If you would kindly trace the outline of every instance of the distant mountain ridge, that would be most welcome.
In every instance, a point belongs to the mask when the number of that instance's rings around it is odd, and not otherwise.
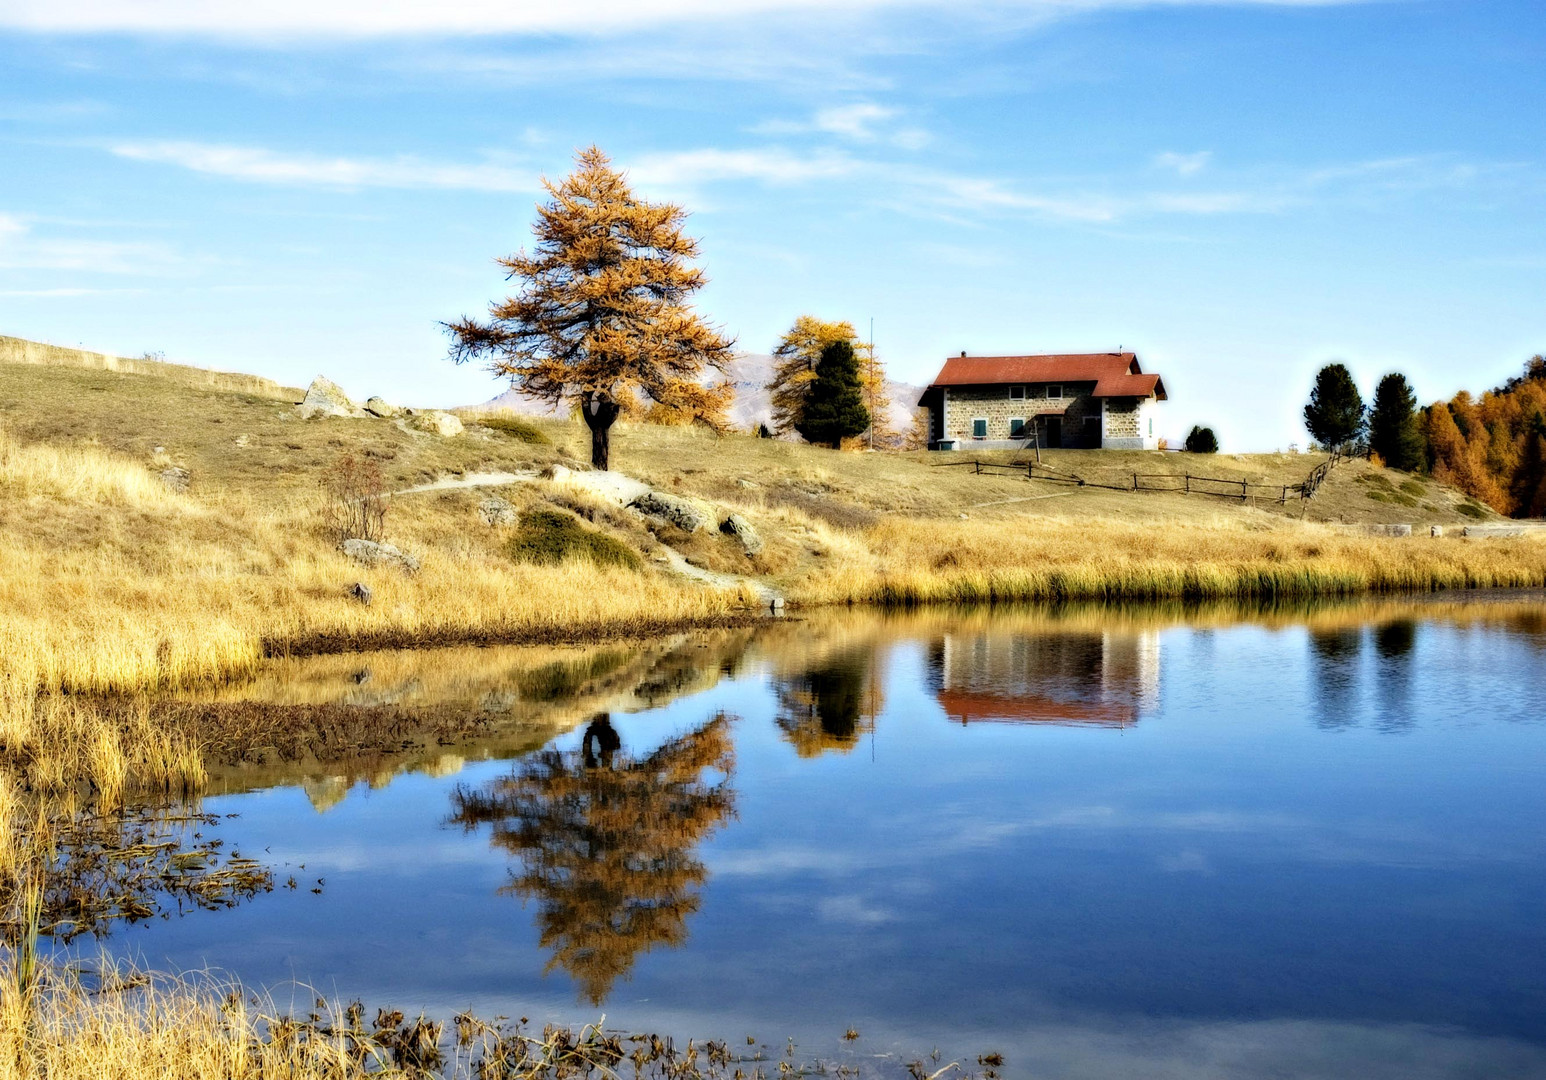
[[[726,376],[735,388],[735,399],[729,410],[729,420],[736,430],[755,431],[760,423],[772,426],[771,396],[766,387],[774,372],[776,361],[771,354],[742,353],[734,356]],[[924,388],[910,384],[887,380],[888,399],[887,416],[888,426],[900,437],[912,429],[915,409]],[[531,399],[512,388],[475,408],[482,410],[507,410],[523,415],[541,417],[559,416],[565,411]],[[715,381],[712,373],[707,381]]]

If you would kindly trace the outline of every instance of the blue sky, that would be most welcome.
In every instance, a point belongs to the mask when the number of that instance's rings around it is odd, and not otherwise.
[[[437,321],[480,311],[505,286],[491,260],[527,242],[539,175],[561,176],[575,148],[595,141],[629,171],[640,194],[685,202],[711,279],[699,306],[750,351],[766,352],[800,313],[869,322],[896,378],[926,383],[947,354],[1135,349],[1172,389],[1163,425],[1175,437],[1197,421],[1215,424],[1227,449],[1267,449],[1305,438],[1296,418],[1317,365],[1345,359],[1368,391],[1385,370],[1405,370],[1424,401],[1497,384],[1546,346],[1546,12],[1539,0],[1390,0],[1367,2],[1136,0],[749,0],[611,0],[593,5],[512,1],[0,0],[0,333],[255,372],[298,384],[323,371],[354,392],[437,406],[482,401],[502,388],[482,372],[449,366]]]

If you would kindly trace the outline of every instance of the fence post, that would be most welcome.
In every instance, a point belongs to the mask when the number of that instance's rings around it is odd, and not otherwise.
[[[1248,501],[1248,490],[1246,481],[1241,481],[1242,487],[1242,501]]]
[[[974,470],[975,474],[980,475],[981,473],[981,461],[974,461]]]

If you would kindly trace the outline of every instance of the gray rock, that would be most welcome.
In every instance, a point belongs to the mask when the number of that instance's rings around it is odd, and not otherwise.
[[[739,514],[731,513],[719,526],[721,532],[736,537],[741,543],[744,551],[748,556],[755,555],[761,551],[764,545],[760,536],[749,522]]]
[[[1461,535],[1465,537],[1478,538],[1503,538],[1524,536],[1530,530],[1530,526],[1520,525],[1498,525],[1477,525],[1467,526],[1462,529]]]
[[[334,416],[351,417],[361,415],[361,411],[338,385],[325,377],[319,376],[314,379],[298,409],[299,413],[304,417],[309,418],[316,416]]]
[[[365,411],[376,417],[389,418],[399,415],[401,410],[378,396],[373,396],[364,403]]]
[[[239,449],[246,449],[250,444],[250,437],[246,434],[240,434],[233,441],[233,445]]]
[[[368,567],[396,564],[409,573],[417,572],[420,567],[420,559],[389,544],[353,538],[342,541],[340,548],[345,555]]]
[[[464,428],[461,420],[452,414],[437,410],[427,410],[414,413],[410,421],[413,428],[443,437],[451,437],[461,434]]]
[[[175,466],[162,469],[158,475],[162,483],[171,491],[180,493],[188,491],[191,481],[191,474],[187,469]]]
[[[372,599],[372,590],[362,582],[355,582],[347,591],[348,595],[357,600],[364,606],[370,606]],[[369,673],[365,672],[365,679],[356,678],[356,682],[362,682],[369,678]]]
[[[478,510],[480,515],[490,527],[512,526],[516,524],[518,515],[513,505],[506,500],[496,496],[492,496],[480,502]]]
[[[648,485],[620,473],[590,470],[586,471],[574,470],[560,464],[553,464],[545,475],[551,480],[581,489],[593,496],[621,507],[630,506],[651,492]]]
[[[1434,538],[1441,538],[1444,534],[1444,528],[1440,525],[1432,525],[1430,528],[1430,536]]]
[[[684,498],[657,491],[649,491],[636,499],[631,504],[645,514],[659,519],[688,533],[696,532],[707,524],[707,516],[696,506]]]

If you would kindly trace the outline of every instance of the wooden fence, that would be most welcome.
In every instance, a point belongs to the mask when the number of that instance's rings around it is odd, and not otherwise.
[[[1036,461],[1016,462],[989,462],[976,459],[937,463],[934,467],[970,467],[975,475],[1022,475],[1031,480],[1126,492],[1158,491],[1217,496],[1244,501],[1255,499],[1286,504],[1290,497],[1306,500],[1313,498],[1332,468],[1342,460],[1341,451],[1334,451],[1326,460],[1315,467],[1304,481],[1295,485],[1269,485],[1234,479],[1204,476],[1187,473],[1131,473],[1131,484],[1092,481],[1071,473],[1064,473]]]

